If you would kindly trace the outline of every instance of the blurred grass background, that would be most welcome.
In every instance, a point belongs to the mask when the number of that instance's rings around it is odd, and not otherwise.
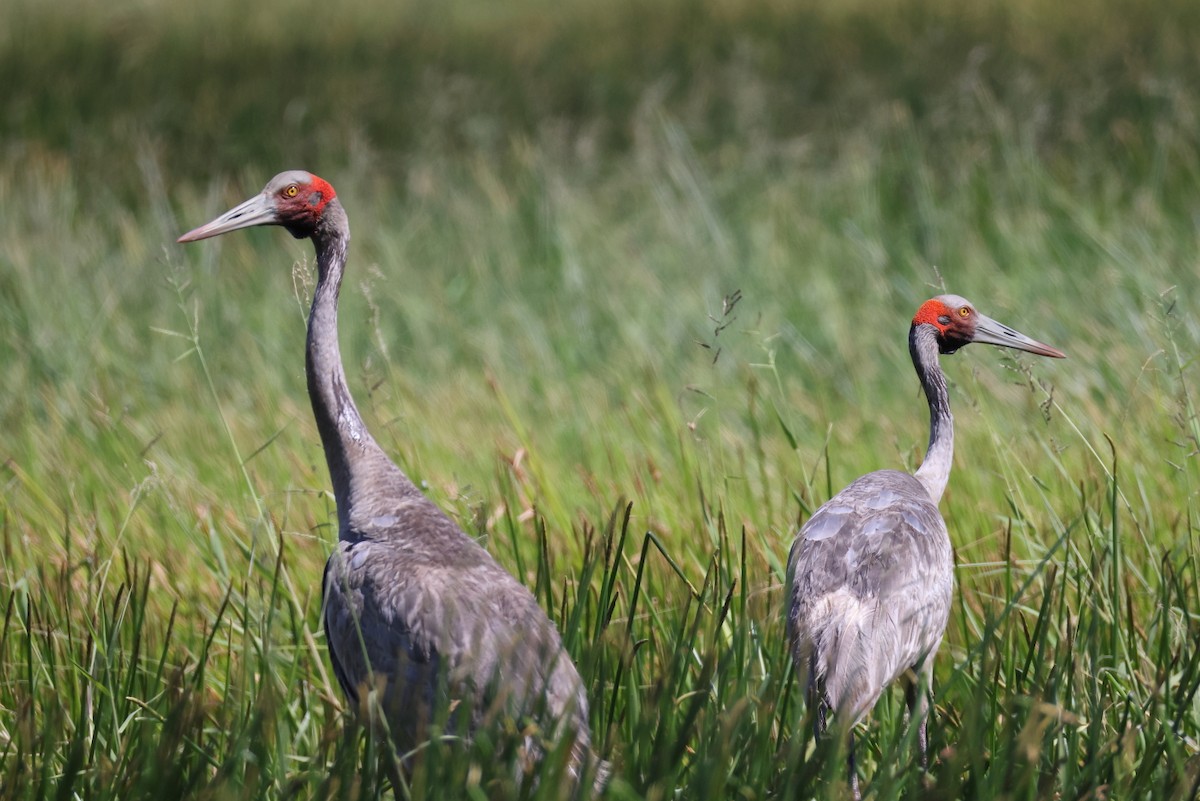
[[[780,609],[782,562],[797,522],[849,480],[872,469],[919,465],[928,419],[904,346],[908,322],[920,301],[945,289],[1071,356],[1054,365],[977,348],[946,360],[958,422],[956,468],[942,506],[957,550],[959,595],[939,664],[934,767],[927,780],[916,771],[897,698],[884,702],[864,734],[863,775],[876,797],[1192,798],[1200,772],[1197,638],[1195,357],[1200,336],[1197,246],[1200,119],[1200,5],[1182,0],[951,2],[947,0],[551,2],[163,3],[10,0],[0,12],[0,432],[0,601],[0,789],[9,797],[370,797],[382,791],[370,745],[343,733],[317,622],[320,571],[335,534],[326,470],[304,391],[302,341],[313,268],[309,246],[267,229],[180,250],[173,238],[253,193],[282,168],[309,168],[337,186],[354,230],[340,333],[351,386],[372,430],[401,466],[543,599],[590,682],[596,738],[619,766],[614,798],[836,797],[845,790],[836,743],[812,744],[788,664]],[[515,788],[479,742],[431,757],[404,797],[553,797],[553,786]]]

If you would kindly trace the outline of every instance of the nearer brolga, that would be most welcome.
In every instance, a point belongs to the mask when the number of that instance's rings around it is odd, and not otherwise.
[[[333,669],[351,706],[367,716],[376,708],[401,755],[428,739],[434,710],[453,709],[450,725],[461,734],[505,714],[527,733],[520,746],[519,764],[531,769],[552,747],[570,743],[570,772],[574,780],[591,777],[601,787],[608,767],[591,753],[586,689],[555,628],[532,594],[420,491],[388,457],[370,434],[348,389],[338,342],[338,302],[350,237],[347,215],[330,183],[304,171],[288,171],[275,176],[259,194],[178,239],[186,243],[257,225],[280,225],[297,238],[311,238],[316,254],[317,279],[307,329],[306,370],[308,390],[331,478],[338,519],[339,541],[325,568],[323,617]]]
[[[915,674],[906,685],[911,724],[917,725],[922,767],[927,767],[927,716],[932,697],[932,666],[948,620],[954,579],[953,550],[938,504],[946,488],[953,457],[953,424],[945,378],[939,364],[939,354],[951,354],[969,343],[984,343],[1060,359],[1065,354],[982,315],[962,296],[944,295],[926,301],[914,316],[909,334],[909,351],[929,405],[931,430],[925,459],[915,474],[886,469],[861,476],[819,508],[797,532],[787,561],[790,588],[788,630],[797,673],[808,677],[810,703],[815,703],[815,726],[819,735],[825,731],[827,714],[831,709],[850,732],[848,764],[852,792],[859,798],[852,727],[874,706],[884,689],[911,670]]]

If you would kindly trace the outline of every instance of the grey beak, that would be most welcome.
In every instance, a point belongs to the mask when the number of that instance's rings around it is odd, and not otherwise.
[[[1058,358],[1066,358],[1065,354],[1057,349],[1033,339],[1005,325],[977,312],[976,327],[971,342],[990,344],[1024,351],[1047,357]]]
[[[184,234],[177,239],[179,243],[191,242],[215,236],[239,229],[261,225],[278,224],[278,217],[273,200],[265,194],[260,194],[245,201],[206,224]]]

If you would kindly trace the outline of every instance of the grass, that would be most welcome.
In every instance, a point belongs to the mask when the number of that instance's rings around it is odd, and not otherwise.
[[[844,742],[813,738],[782,630],[783,562],[795,526],[842,485],[868,470],[919,465],[928,423],[903,341],[912,311],[942,287],[1071,356],[1055,364],[977,347],[945,360],[957,421],[956,469],[942,505],[959,563],[955,603],[936,674],[930,774],[920,775],[899,692],[887,694],[857,738],[869,798],[1189,799],[1200,785],[1196,353],[1200,352],[1196,211],[1200,16],[1191,3],[1090,0],[1070,13],[1042,0],[970,5],[931,0],[862,0],[846,4],[659,1],[652,4],[354,4],[331,20],[319,4],[43,4],[17,0],[0,13],[0,81],[10,93],[0,123],[0,548],[0,795],[12,798],[372,798],[387,794],[386,756],[346,723],[318,626],[320,572],[336,532],[326,469],[304,391],[302,346],[312,252],[276,230],[248,232],[183,251],[173,237],[255,191],[280,168],[307,166],[337,185],[355,232],[340,331],[351,387],[373,431],[408,474],[538,595],[588,682],[594,738],[616,767],[611,799],[845,798]],[[556,798],[554,781],[520,784],[495,755],[512,731],[430,745],[399,798]]]

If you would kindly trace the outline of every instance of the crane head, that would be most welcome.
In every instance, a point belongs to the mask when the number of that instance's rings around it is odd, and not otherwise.
[[[261,225],[281,225],[297,238],[311,237],[317,229],[327,206],[336,196],[333,186],[320,178],[305,171],[293,170],[281,173],[274,177],[259,194],[247,200],[207,223],[179,237],[179,243],[196,241],[244,228]]]
[[[968,343],[982,343],[1015,349],[1053,358],[1065,358],[1065,354],[1055,348],[1035,340],[978,312],[968,300],[956,295],[941,295],[925,302],[918,310],[912,321],[912,326],[929,325],[936,329],[940,353],[951,354]]]

